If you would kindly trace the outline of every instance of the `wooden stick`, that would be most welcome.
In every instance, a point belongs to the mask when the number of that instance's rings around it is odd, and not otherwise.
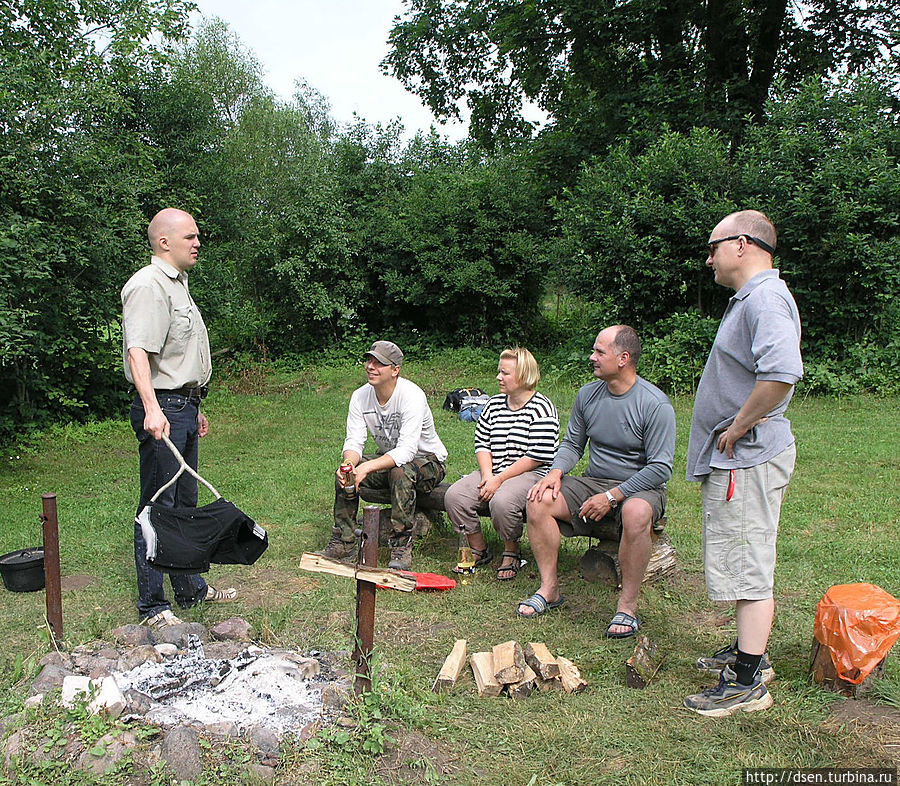
[[[502,687],[496,680],[494,676],[493,656],[491,652],[473,653],[470,657],[470,664],[472,668],[478,691],[479,697],[495,697],[500,695]]]
[[[529,665],[525,665],[524,676],[520,682],[508,685],[508,692],[511,697],[519,699],[528,697],[535,689],[538,677]]]
[[[494,677],[499,684],[519,683],[524,677],[525,661],[522,646],[517,642],[512,640],[493,646]]]
[[[450,653],[445,660],[435,681],[432,688],[433,692],[438,693],[446,692],[453,688],[465,664],[467,648],[467,642],[464,638],[456,641]]]
[[[309,553],[303,553],[299,567],[305,570],[340,576],[353,579],[374,582],[389,588],[407,592],[414,591],[416,584],[415,578],[406,576],[393,570],[365,567],[329,559],[320,555]]]
[[[357,597],[356,614],[357,626],[356,645],[353,655],[353,659],[356,665],[356,676],[354,687],[356,696],[371,690],[370,664],[371,653],[374,643],[374,629],[376,585],[373,581],[357,578]],[[363,514],[363,537],[360,548],[360,556],[367,569],[377,569],[378,545],[378,523],[380,507],[374,506],[365,506]]]
[[[544,643],[527,643],[524,652],[526,663],[544,680],[559,676],[560,672],[558,664]]]
[[[569,660],[559,655],[556,659],[560,670],[560,677],[562,686],[566,692],[572,693],[576,693],[581,691],[587,687],[587,682],[583,680],[577,667]]]

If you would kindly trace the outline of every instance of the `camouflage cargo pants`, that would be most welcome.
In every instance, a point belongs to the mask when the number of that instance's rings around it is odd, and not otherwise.
[[[415,456],[413,460],[403,465],[371,473],[363,481],[360,488],[389,488],[391,493],[391,515],[392,537],[399,539],[410,533],[413,526],[417,493],[428,493],[444,479],[446,466],[430,453]],[[358,513],[359,497],[349,498],[343,493],[340,484],[336,482],[334,513],[335,527],[340,529],[342,541],[356,540],[354,533]],[[362,455],[362,461],[377,458],[377,454]]]

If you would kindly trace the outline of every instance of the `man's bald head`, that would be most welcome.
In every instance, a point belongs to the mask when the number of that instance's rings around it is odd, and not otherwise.
[[[756,210],[746,210],[733,213],[721,221],[717,229],[724,235],[742,235],[759,238],[774,250],[777,246],[777,234],[773,222],[763,213]]]
[[[193,216],[185,211],[175,208],[164,208],[155,215],[148,226],[147,232],[149,241],[154,253],[158,252],[160,238],[171,235],[179,226],[185,222],[194,222]]]
[[[154,254],[170,264],[181,272],[187,271],[196,264],[200,245],[199,232],[194,218],[188,212],[174,208],[165,208],[155,215],[148,226],[148,238]]]

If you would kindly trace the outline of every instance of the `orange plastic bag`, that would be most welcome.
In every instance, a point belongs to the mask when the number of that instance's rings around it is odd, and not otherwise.
[[[839,677],[852,684],[860,684],[887,654],[900,635],[900,601],[878,586],[865,583],[833,585],[818,603],[814,627],[815,638],[828,649]]]

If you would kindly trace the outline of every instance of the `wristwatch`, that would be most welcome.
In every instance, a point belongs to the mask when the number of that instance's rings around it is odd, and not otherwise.
[[[611,491],[608,490],[604,493],[609,503],[611,509],[615,509],[619,506],[619,501],[612,495]]]

